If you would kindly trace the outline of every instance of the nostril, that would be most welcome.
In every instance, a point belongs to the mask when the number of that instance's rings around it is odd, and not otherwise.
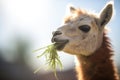
[[[59,35],[63,33],[60,31],[55,31],[51,34],[53,34],[53,36]]]

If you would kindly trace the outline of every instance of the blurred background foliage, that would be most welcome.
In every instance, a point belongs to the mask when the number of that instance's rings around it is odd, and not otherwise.
[[[0,0],[0,80],[56,80],[53,73],[50,71],[46,71],[45,69],[44,62],[44,58],[38,59],[36,57],[37,55],[41,53],[42,52],[36,53],[32,53],[32,50],[42,47],[51,43],[52,30],[53,31],[59,27],[66,12],[66,6],[70,3],[78,7],[84,8],[88,10],[94,10],[95,12],[99,12],[109,0],[100,0],[98,3],[98,0],[58,0],[9,0]],[[119,70],[120,72],[120,62],[119,64],[120,58],[120,48],[119,50],[120,42],[120,38],[118,35],[120,31],[119,27],[120,23],[119,24],[120,18],[119,19],[120,13],[120,1],[118,0],[114,0],[114,5],[115,11],[114,16],[110,23],[108,25],[111,30],[109,33],[109,38],[110,36],[115,51],[115,55],[113,58],[115,61],[115,63]],[[74,62],[74,56],[66,54],[62,53],[64,52],[59,52],[60,57],[63,63],[64,69],[61,71],[58,70],[58,76],[59,80],[76,80],[76,74],[74,68],[75,63]],[[40,71],[36,74],[33,73],[34,70],[38,68],[38,67],[42,67]]]

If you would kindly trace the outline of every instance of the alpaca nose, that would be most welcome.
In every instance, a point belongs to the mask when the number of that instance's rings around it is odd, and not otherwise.
[[[51,42],[56,42],[57,40],[58,39],[54,36],[61,35],[63,33],[60,31],[55,31],[51,34],[53,34],[53,36],[51,40]]]
[[[59,35],[63,34],[62,33],[61,31],[55,31],[51,34],[53,34],[53,37]]]

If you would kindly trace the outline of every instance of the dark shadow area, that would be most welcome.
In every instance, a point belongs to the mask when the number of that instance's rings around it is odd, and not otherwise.
[[[26,65],[25,64],[13,63],[9,63],[5,61],[1,58],[0,59],[0,80],[56,80],[55,76],[53,72],[50,72],[45,74],[39,73],[33,74],[33,73],[30,68]],[[58,79],[61,80],[76,80],[76,74],[74,69],[72,69],[65,71],[57,72]]]

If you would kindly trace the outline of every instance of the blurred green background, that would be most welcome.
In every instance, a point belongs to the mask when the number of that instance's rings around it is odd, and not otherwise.
[[[32,53],[32,50],[45,46],[51,43],[52,31],[56,30],[61,24],[64,17],[66,13],[66,7],[68,4],[72,4],[76,7],[78,7],[93,11],[99,13],[101,9],[105,6],[106,3],[110,1],[111,0],[60,0],[0,0],[0,80],[55,80],[55,78],[52,72],[50,71],[46,71],[45,68],[45,64],[44,66],[45,61],[44,57],[40,59],[38,59],[35,57],[41,53]],[[111,39],[112,44],[115,51],[115,54],[113,58],[115,61],[115,63],[119,70],[120,72],[120,48],[119,50],[120,43],[120,39],[119,34],[120,30],[119,25],[120,27],[120,17],[119,19],[120,13],[120,0],[114,0],[114,14],[112,19],[108,25],[107,25],[110,29],[109,36]],[[66,54],[63,52],[59,52],[60,57],[63,63],[64,69],[60,72],[58,69],[58,78],[61,80],[76,80],[74,68],[75,65],[74,60],[74,56]],[[33,71],[39,67],[41,67],[41,69],[37,74],[33,74]]]

